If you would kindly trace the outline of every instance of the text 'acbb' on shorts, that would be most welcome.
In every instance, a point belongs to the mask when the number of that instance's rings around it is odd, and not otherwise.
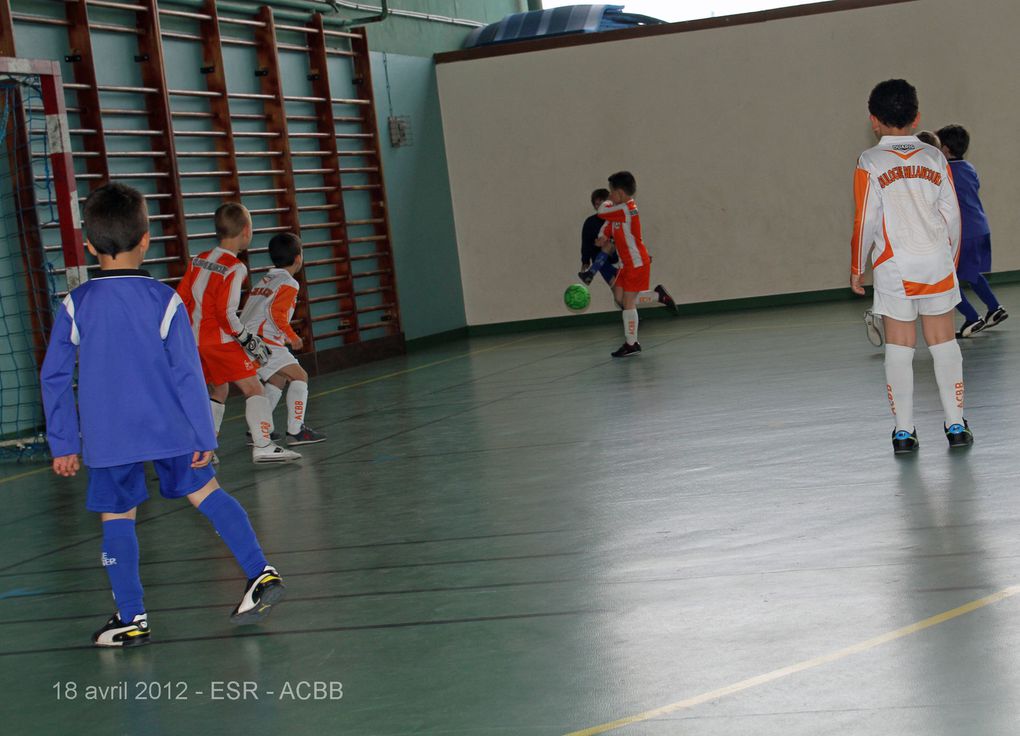
[[[245,379],[256,375],[258,367],[257,363],[250,358],[239,343],[233,341],[226,343],[200,346],[199,353],[204,376],[208,384],[216,386]]]

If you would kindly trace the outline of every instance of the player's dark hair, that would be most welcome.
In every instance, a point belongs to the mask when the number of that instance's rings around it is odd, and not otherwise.
[[[278,268],[285,268],[293,265],[300,253],[303,245],[299,237],[289,232],[277,233],[269,242],[268,250],[272,263]]]
[[[950,124],[938,130],[937,134],[942,143],[949,151],[953,158],[959,159],[963,159],[966,153],[969,148],[970,138],[968,131],[962,126],[957,124]]]
[[[215,211],[214,216],[215,231],[218,238],[223,239],[237,237],[251,221],[249,211],[242,205],[231,201],[222,205]]]
[[[939,148],[942,146],[939,138],[935,133],[925,130],[917,132],[916,136],[918,139],[927,144]]]
[[[100,253],[111,256],[130,251],[137,247],[149,228],[146,203],[142,194],[134,188],[118,183],[112,183],[101,186],[90,194],[85,203],[83,211],[83,225],[88,242]]]
[[[919,108],[917,93],[915,87],[903,79],[890,79],[876,85],[869,96],[868,105],[869,112],[885,125],[896,128],[904,128],[910,125],[917,117]]]
[[[591,203],[593,207],[598,207],[599,203],[609,199],[610,191],[603,188],[595,189],[591,194]]]
[[[618,189],[623,191],[628,196],[633,196],[636,192],[636,181],[634,176],[630,172],[622,171],[611,175],[608,179],[609,185],[611,189]]]

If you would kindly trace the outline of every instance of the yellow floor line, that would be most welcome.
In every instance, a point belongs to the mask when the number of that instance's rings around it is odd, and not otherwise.
[[[51,466],[48,464],[47,466],[24,472],[20,474],[2,478],[0,478],[0,485],[44,472],[51,471]]]
[[[747,679],[680,701],[610,722],[569,733],[564,736],[593,736],[681,711],[731,695],[864,652],[946,622],[1003,600],[1020,594],[1020,585],[1014,585],[995,593],[901,628],[827,654]]]

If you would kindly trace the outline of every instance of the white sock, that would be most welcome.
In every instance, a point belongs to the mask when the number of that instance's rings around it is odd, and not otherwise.
[[[272,416],[276,409],[284,392],[280,388],[268,382],[264,386],[264,393],[270,405],[270,427],[271,431],[275,429],[275,422]]]
[[[283,390],[271,383],[266,383],[264,386],[264,393],[270,403],[270,407],[271,411],[275,411],[283,395]]]
[[[622,314],[623,322],[624,326],[625,340],[628,345],[632,345],[637,342],[638,322],[638,314],[637,309],[623,309]]]
[[[897,431],[902,430],[910,432],[914,431],[913,408],[913,372],[912,363],[915,350],[913,348],[887,343],[885,353],[885,368],[887,384],[887,392],[891,408],[895,418]]]
[[[215,400],[210,399],[210,403],[211,407],[214,424],[215,433],[218,435],[220,431],[221,424],[222,424],[225,412],[225,405]]]
[[[269,401],[264,395],[250,397],[246,400],[245,415],[249,430],[255,447],[264,447],[271,443],[270,435],[272,423]]]
[[[947,427],[953,424],[963,424],[964,385],[963,376],[963,363],[962,354],[956,339],[928,347],[934,361],[934,370],[939,390],[940,398],[945,414]]]
[[[288,415],[288,433],[294,435],[299,434],[304,424],[305,415],[308,396],[308,386],[307,382],[301,381],[291,381],[288,387],[287,393]]]
[[[636,304],[637,308],[643,308],[651,306],[657,306],[661,303],[657,292],[653,290],[638,292]]]

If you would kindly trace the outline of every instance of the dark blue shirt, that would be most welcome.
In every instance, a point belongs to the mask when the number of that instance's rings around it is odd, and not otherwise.
[[[949,160],[954,185],[961,212],[962,226],[962,239],[971,239],[990,234],[990,228],[978,194],[980,184],[976,170],[967,160]]]
[[[100,272],[69,294],[58,311],[40,376],[50,449],[54,457],[82,453],[85,466],[106,467],[178,456],[217,448],[207,390],[188,313],[176,291],[138,270],[109,270]],[[78,396],[75,402],[74,369],[78,363]]]

